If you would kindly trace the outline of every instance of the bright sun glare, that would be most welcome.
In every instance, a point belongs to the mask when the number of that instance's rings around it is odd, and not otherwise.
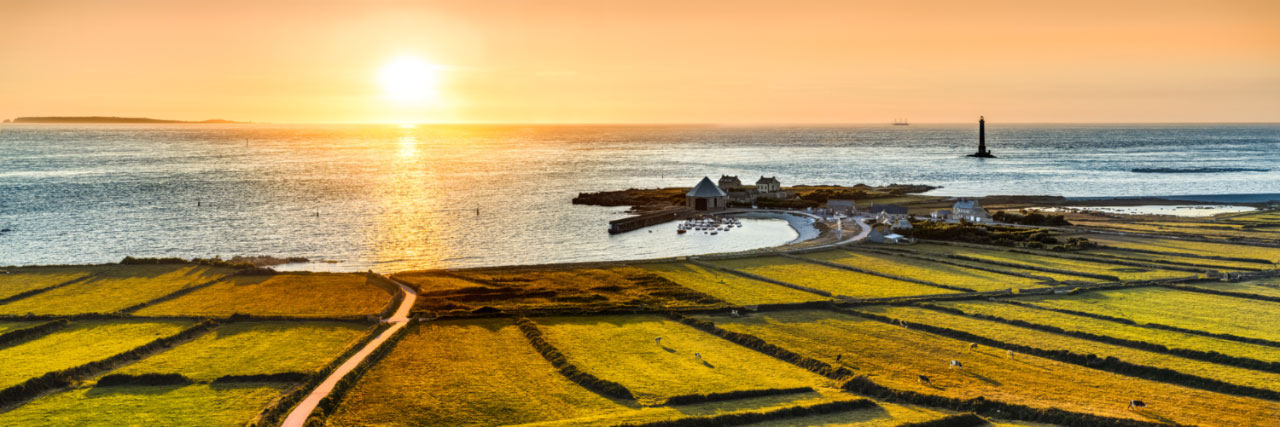
[[[439,76],[439,68],[413,56],[401,56],[384,65],[379,74],[379,80],[385,95],[391,100],[401,105],[419,105],[431,102],[436,99]]]

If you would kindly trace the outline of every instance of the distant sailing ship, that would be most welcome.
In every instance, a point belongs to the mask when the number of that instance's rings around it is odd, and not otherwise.
[[[908,126],[909,124],[908,120],[906,119],[894,119],[893,124],[895,126]]]

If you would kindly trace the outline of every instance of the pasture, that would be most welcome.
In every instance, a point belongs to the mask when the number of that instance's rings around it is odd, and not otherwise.
[[[841,250],[808,253],[804,257],[847,265],[857,268],[945,285],[961,287],[981,291],[989,291],[1012,288],[1036,287],[1042,286],[1038,280],[1023,277],[1003,274],[896,256]]]
[[[1061,350],[1083,355],[1093,354],[1100,358],[1115,357],[1122,361],[1143,366],[1166,368],[1182,373],[1222,381],[1228,383],[1276,391],[1280,391],[1280,373],[1263,372],[1146,351],[1010,325],[999,322],[977,319],[915,307],[897,307],[880,306],[862,308],[858,310],[907,321],[956,330],[1005,343],[1026,346],[1043,350]]]
[[[937,305],[961,310],[967,313],[995,316],[1001,318],[1057,327],[1069,331],[1076,331],[1128,340],[1152,343],[1172,348],[1178,348],[1208,352],[1215,352],[1231,356],[1247,358],[1270,362],[1280,362],[1280,349],[1264,346],[1180,332],[1149,328],[1087,317],[1001,303],[984,301],[956,301],[938,303]]]
[[[1201,283],[1193,284],[1192,286],[1209,290],[1242,293],[1274,298],[1280,298],[1280,278],[1271,278],[1251,281],[1223,283],[1222,282],[1210,283]]]
[[[1110,247],[1178,254],[1182,253],[1206,256],[1211,256],[1235,258],[1248,258],[1268,261],[1272,263],[1280,263],[1280,248],[1224,243],[1205,242],[1164,238],[1090,234],[1086,236],[1092,241]],[[1268,267],[1264,263],[1261,267]]]
[[[1243,337],[1280,341],[1280,328],[1275,327],[1280,321],[1280,303],[1204,294],[1161,288],[1144,287],[1091,292],[1068,296],[1019,298],[1018,301],[1042,307],[1070,310],[1128,319],[1140,323],[1159,324],[1212,333],[1237,335]]]
[[[645,269],[676,283],[694,290],[708,294],[735,305],[746,305],[801,302],[827,300],[823,296],[770,283],[750,279],[690,263],[640,264]]]
[[[50,287],[87,276],[106,267],[71,267],[56,266],[52,267],[25,267],[4,269],[8,274],[0,274],[0,299],[7,298],[26,292]]]
[[[176,373],[201,382],[210,381],[225,375],[249,375],[297,372],[309,374],[324,366],[367,333],[371,327],[360,323],[309,321],[305,322],[238,322],[222,325],[198,338],[114,371],[121,374]]]
[[[427,293],[418,299],[414,310],[440,313],[455,310],[472,310],[485,307],[507,310],[570,308],[580,309],[624,306],[660,306],[673,307],[722,305],[722,302],[709,295],[686,288],[651,272],[638,268],[626,266],[615,266],[604,268],[576,268],[556,267],[540,269],[525,267],[460,270],[453,273],[479,285],[473,287]],[[431,287],[429,276],[425,286]]]
[[[329,420],[329,425],[340,426],[378,425],[391,426],[436,425],[497,425],[542,422],[606,414],[630,410],[627,406],[596,394],[568,380],[531,347],[521,332],[510,319],[486,319],[474,321],[452,321],[415,325],[391,352],[361,378]]]
[[[48,335],[0,349],[0,360],[4,360],[4,367],[0,369],[0,388],[8,387],[49,372],[57,371],[99,360],[127,351],[159,338],[172,335],[195,323],[190,321],[112,320],[86,320],[73,322],[65,328]]]
[[[100,271],[90,279],[54,289],[35,295],[0,305],[0,314],[19,315],[30,313],[42,315],[70,315],[88,313],[111,313],[161,297],[184,288],[219,279],[230,273],[231,269],[185,264],[153,264],[149,265],[123,265]]]
[[[970,353],[965,342],[867,319],[825,311],[788,311],[763,314],[740,319],[709,318],[725,329],[754,335],[776,345],[831,363],[844,363],[857,374],[871,375],[874,381],[885,386],[928,394],[959,398],[977,397],[1041,408],[1057,408],[1106,416],[1159,422],[1163,420],[1188,424],[1265,426],[1280,415],[1280,406],[1273,402],[1227,395],[1123,376],[1025,355],[1012,360],[1003,352],[984,347]],[[1145,400],[1151,407],[1142,411],[1126,411],[1129,399]],[[949,360],[962,361],[963,369],[950,369]],[[916,375],[930,376],[931,385],[920,384]],[[836,355],[843,355],[841,362],[835,362]]]
[[[922,244],[911,247],[921,252],[939,255],[955,254],[974,259],[1032,267],[1039,267],[1087,274],[1073,278],[1072,280],[1099,281],[1099,279],[1087,276],[1088,274],[1114,276],[1123,281],[1160,279],[1192,276],[1196,273],[1114,264],[1073,259],[1055,256],[1050,252],[1035,254],[1012,252],[996,247],[990,249],[966,246],[962,247],[927,244]]]
[[[758,257],[718,260],[709,262],[712,264],[784,282],[813,288],[829,292],[836,295],[860,298],[881,298],[952,293],[957,291],[835,268],[783,257]]]
[[[288,273],[265,276],[237,276],[167,301],[160,302],[140,309],[135,314],[153,316],[227,316],[238,313],[266,316],[316,317],[363,317],[380,313],[392,299],[392,292],[400,292],[393,284],[362,274],[314,273]]]
[[[546,340],[561,351],[569,361],[580,369],[602,379],[619,383],[631,390],[641,403],[658,403],[667,398],[680,395],[716,393],[744,390],[814,386],[822,385],[827,380],[800,368],[660,316],[659,315],[563,317],[535,319]]]
[[[177,427],[198,426],[217,427],[242,425],[256,416],[258,412],[286,389],[283,385],[256,383],[252,384],[222,385],[197,384],[182,386],[120,386],[102,387],[84,386],[40,397],[19,407],[0,414],[0,425],[37,427],[72,426],[88,427],[151,426]]]

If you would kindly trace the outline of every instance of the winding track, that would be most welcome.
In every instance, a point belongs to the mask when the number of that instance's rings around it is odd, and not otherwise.
[[[340,366],[290,412],[282,424],[283,427],[302,427],[310,415],[318,405],[333,389],[338,382],[394,334],[408,324],[410,310],[416,301],[417,294],[409,287],[393,279],[387,279],[398,285],[405,294],[401,304],[391,316],[386,319],[391,325]]]

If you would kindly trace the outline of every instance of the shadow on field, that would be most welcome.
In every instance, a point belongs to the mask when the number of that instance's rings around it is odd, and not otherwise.
[[[669,353],[676,353],[676,350],[672,348],[664,346],[661,346],[661,348]]]
[[[1134,410],[1134,412],[1141,417],[1156,421],[1165,424],[1174,424],[1173,420],[1169,419],[1169,418],[1152,413],[1148,410]]]
[[[715,368],[715,366],[704,360],[705,361],[701,361],[702,365],[709,368]]]
[[[962,374],[970,377],[987,383],[996,386],[1002,385],[1002,383],[998,381],[982,375],[969,371],[961,371]]]

